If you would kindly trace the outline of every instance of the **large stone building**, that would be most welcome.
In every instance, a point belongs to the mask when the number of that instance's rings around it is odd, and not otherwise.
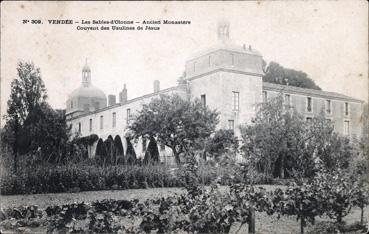
[[[108,102],[104,93],[91,85],[91,70],[86,63],[82,71],[82,86],[73,92],[68,98],[66,115],[68,121],[72,126],[73,131],[83,136],[95,134],[104,140],[111,136],[113,140],[118,137],[122,140],[124,154],[127,149],[127,127],[135,113],[141,108],[142,104],[147,103],[160,94],[167,94],[176,93],[190,100],[198,98],[211,109],[217,109],[220,113],[220,120],[218,128],[227,129],[234,129],[235,133],[239,134],[238,125],[249,123],[256,113],[256,105],[278,95],[283,95],[285,102],[295,108],[300,113],[305,116],[307,120],[322,113],[334,123],[335,131],[342,134],[352,136],[361,134],[362,127],[361,120],[363,101],[337,93],[309,89],[263,82],[262,55],[250,46],[236,46],[229,42],[229,23],[223,22],[218,25],[218,31],[219,45],[201,52],[186,61],[184,76],[179,79],[177,86],[161,90],[159,81],[154,81],[153,93],[129,100],[127,98],[127,89],[125,85],[119,95],[118,103],[114,95],[109,95]],[[147,141],[139,141],[134,146],[137,157],[143,157],[148,143]],[[159,147],[161,161],[173,161],[172,153],[166,147]],[[89,148],[90,157],[94,157],[97,143]]]

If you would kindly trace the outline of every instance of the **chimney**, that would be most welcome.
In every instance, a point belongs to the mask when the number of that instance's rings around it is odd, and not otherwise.
[[[154,93],[158,93],[160,90],[160,81],[159,80],[155,80],[153,84],[154,88]]]
[[[119,101],[122,105],[123,104],[127,102],[127,92],[126,85],[125,83],[122,91],[122,92],[119,93]]]
[[[111,106],[116,104],[116,96],[114,95],[108,95],[108,106]]]

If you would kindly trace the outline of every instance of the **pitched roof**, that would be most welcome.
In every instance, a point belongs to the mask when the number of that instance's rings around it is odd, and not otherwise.
[[[364,101],[345,95],[338,93],[334,92],[330,92],[319,90],[304,88],[294,86],[275,84],[276,83],[263,82],[263,89],[267,90],[282,91],[288,92],[290,93],[301,94],[309,96],[318,96],[326,98],[334,98],[348,101],[359,102],[363,103]]]

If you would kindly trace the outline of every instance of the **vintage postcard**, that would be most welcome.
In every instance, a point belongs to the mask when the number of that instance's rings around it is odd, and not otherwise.
[[[368,102],[368,3],[364,1],[342,1],[186,1],[182,2],[48,1],[5,1],[1,3],[1,80],[0,232],[8,233],[19,232],[190,233],[361,233],[368,230]]]

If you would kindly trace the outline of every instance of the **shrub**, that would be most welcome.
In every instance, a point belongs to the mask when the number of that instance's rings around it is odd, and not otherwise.
[[[85,163],[54,166],[56,165],[45,164],[23,169],[18,174],[11,174],[1,177],[0,182],[0,187],[2,195],[19,194],[50,193],[88,191],[93,190],[116,189],[146,188],[151,187],[164,187],[181,186],[180,178],[170,173],[169,168],[163,165],[124,166],[120,165],[119,166],[99,167]]]

